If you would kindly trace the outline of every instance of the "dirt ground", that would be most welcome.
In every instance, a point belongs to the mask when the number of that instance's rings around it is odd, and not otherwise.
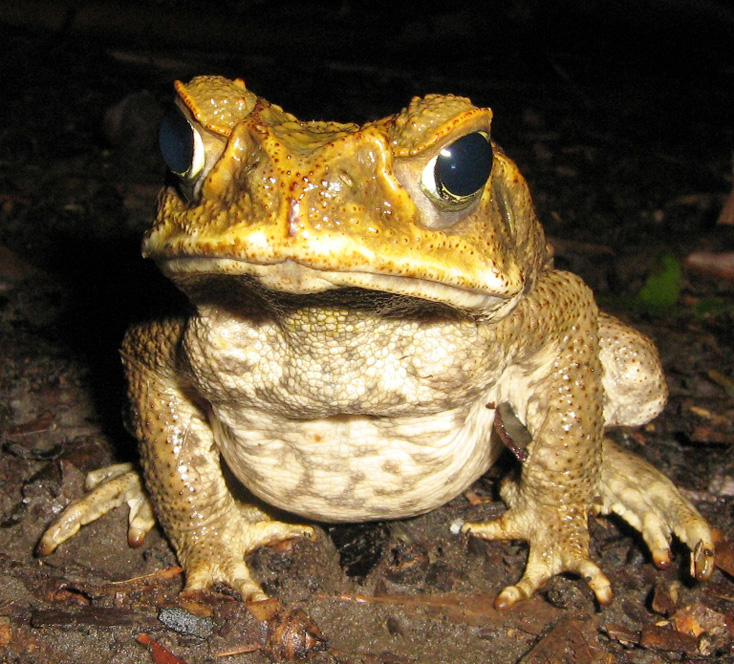
[[[226,3],[200,17],[193,3],[79,3],[61,13],[56,3],[32,2],[22,14],[0,1],[0,34],[4,62],[0,144],[0,663],[57,662],[253,663],[305,659],[327,663],[587,663],[734,662],[734,277],[721,266],[703,272],[685,266],[693,251],[715,256],[734,248],[734,226],[716,223],[732,184],[734,65],[731,51],[734,17],[714,1],[694,12],[688,3],[651,2],[622,14],[585,11],[581,2],[564,1],[551,19],[540,2],[526,1],[488,13],[482,2],[451,12],[429,3],[421,17],[393,6],[389,23],[361,5]],[[164,171],[155,146],[156,127],[175,80],[197,73],[243,76],[251,89],[304,118],[364,121],[397,111],[415,94],[452,91],[494,108],[494,135],[528,178],[540,216],[557,249],[559,265],[577,272],[594,288],[602,305],[653,337],[660,349],[672,396],[662,416],[642,429],[613,431],[610,435],[666,472],[723,535],[714,578],[704,586],[691,582],[682,546],[669,570],[657,570],[637,534],[611,518],[592,522],[593,555],[613,582],[615,601],[602,609],[580,579],[561,575],[536,597],[502,613],[491,606],[501,587],[520,578],[527,550],[521,542],[486,543],[450,532],[455,520],[488,519],[503,513],[496,482],[513,462],[505,457],[470,492],[431,514],[404,521],[332,527],[323,524],[316,539],[258,551],[248,560],[273,602],[248,607],[223,590],[181,601],[182,575],[163,533],[154,530],[139,550],[126,547],[126,510],[119,509],[92,524],[46,559],[33,554],[41,532],[63,507],[82,493],[85,473],[106,464],[135,458],[134,443],[121,426],[122,382],[116,347],[127,324],[180,303],[180,296],[139,255],[139,236],[150,222]]]

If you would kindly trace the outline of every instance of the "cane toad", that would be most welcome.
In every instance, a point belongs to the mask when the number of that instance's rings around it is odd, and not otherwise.
[[[647,338],[598,310],[590,290],[576,275],[556,270],[522,175],[490,136],[491,111],[456,95],[416,97],[401,113],[363,125],[301,121],[246,89],[243,81],[207,76],[176,84],[178,102],[161,127],[161,150],[176,180],[162,191],[156,221],[145,237],[142,250],[191,299],[191,313],[132,327],[121,350],[129,384],[130,427],[139,441],[147,499],[136,473],[126,466],[105,469],[89,480],[95,490],[66,510],[44,535],[39,550],[47,554],[86,523],[123,501],[132,504],[129,540],[139,543],[157,518],[176,549],[190,591],[223,581],[249,600],[266,597],[245,565],[245,554],[260,546],[312,533],[311,527],[272,520],[261,508],[235,499],[224,480],[221,458],[239,482],[260,500],[305,519],[334,522],[400,518],[426,512],[457,496],[488,469],[503,447],[493,425],[498,406],[506,405],[530,434],[518,477],[505,482],[501,493],[509,509],[497,521],[464,524],[463,530],[485,539],[522,539],[529,543],[529,560],[520,582],[502,590],[495,603],[503,608],[531,595],[553,575],[566,571],[582,575],[602,604],[612,600],[611,583],[589,555],[588,515],[616,513],[640,531],[658,566],[669,565],[672,533],[691,548],[691,573],[702,580],[712,572],[713,544],[709,526],[672,484],[647,463],[604,438],[605,426],[644,424],[662,410],[667,392],[656,350]]]

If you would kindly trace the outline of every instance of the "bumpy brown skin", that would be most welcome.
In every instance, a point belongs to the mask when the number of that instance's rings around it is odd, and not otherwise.
[[[291,526],[273,521],[255,507],[236,503],[225,484],[217,451],[210,444],[211,434],[205,411],[186,393],[185,381],[175,375],[175,365],[170,354],[176,347],[183,329],[183,321],[167,320],[142,329],[134,329],[127,335],[123,350],[123,359],[129,378],[129,393],[132,404],[130,424],[135,435],[147,444],[141,445],[141,459],[147,483],[155,499],[157,517],[177,550],[181,564],[187,571],[187,589],[205,588],[216,582],[228,582],[246,598],[259,599],[265,597],[251,578],[243,557],[255,548],[312,532],[310,527]],[[242,518],[250,527],[237,529]]]
[[[518,481],[505,482],[502,494],[510,509],[497,522],[464,524],[464,530],[488,539],[524,538],[531,545],[526,571],[519,583],[502,590],[496,604],[504,608],[531,594],[555,574],[568,570],[584,576],[602,604],[612,600],[610,583],[589,555],[588,513],[616,513],[640,530],[658,565],[669,564],[672,532],[692,549],[692,574],[706,579],[712,571],[713,545],[709,526],[669,481],[640,459],[603,439],[605,425],[645,423],[662,409],[667,393],[656,351],[647,338],[597,310],[592,293],[577,276],[555,270],[525,184],[513,163],[493,143],[494,163],[486,183],[471,196],[445,198],[433,185],[433,158],[460,138],[476,131],[489,137],[491,113],[457,97],[435,95],[415,100],[400,114],[364,126],[301,122],[246,90],[242,82],[203,76],[178,86],[181,107],[201,140],[203,167],[162,193],[157,221],[146,237],[143,249],[190,298],[196,313],[132,328],[121,350],[129,382],[131,429],[140,441],[145,482],[157,516],[186,570],[189,591],[224,581],[250,600],[265,597],[244,563],[245,554],[260,546],[313,532],[311,528],[273,521],[260,509],[234,498],[223,476],[220,456],[244,487],[266,502],[307,518],[336,521],[397,518],[425,512],[461,493],[494,462],[503,445],[492,434],[493,411],[487,404],[508,404],[532,436]],[[124,501],[132,503],[130,539],[138,542],[153,522],[135,472],[123,467],[51,525],[39,547],[45,554],[104,511]]]

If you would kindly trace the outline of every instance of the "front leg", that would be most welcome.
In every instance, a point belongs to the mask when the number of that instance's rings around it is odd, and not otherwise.
[[[501,387],[518,416],[524,420],[533,438],[518,481],[504,483],[501,495],[510,508],[500,519],[490,522],[465,524],[462,530],[486,539],[523,539],[529,543],[529,557],[523,577],[516,585],[506,587],[494,602],[498,608],[506,608],[531,595],[554,575],[566,571],[577,573],[586,579],[601,604],[608,604],[612,598],[611,586],[606,576],[589,557],[588,514],[600,489],[603,417],[602,408],[601,366],[598,355],[597,311],[590,291],[579,279],[567,273],[553,272],[547,275],[518,313],[519,321],[532,321],[525,329],[531,332],[528,342],[536,351],[508,370],[508,385]]]
[[[237,590],[244,600],[267,598],[260,587],[252,578],[244,557],[256,548],[314,532],[311,528],[274,521],[254,506],[240,503],[234,499],[225,483],[219,455],[205,405],[184,385],[173,359],[181,333],[180,323],[168,322],[156,327],[133,329],[126,337],[122,352],[128,378],[131,409],[131,427],[139,441],[146,486],[152,497],[158,519],[175,548],[179,559],[186,572],[186,591],[204,589],[217,582],[222,582]]]
[[[185,388],[176,369],[175,354],[183,327],[182,321],[170,320],[132,329],[125,337],[122,353],[128,379],[130,406],[130,427],[138,439],[148,496],[143,493],[139,475],[125,464],[91,473],[86,487],[92,491],[68,507],[48,529],[39,544],[39,553],[46,555],[88,523],[126,501],[131,506],[129,542],[137,546],[154,524],[151,501],[157,518],[174,547],[186,574],[185,591],[202,590],[220,581],[238,591],[244,600],[266,599],[266,595],[252,577],[244,557],[258,547],[313,533],[312,528],[275,521],[254,506],[236,501],[229,492],[222,473],[219,454],[203,402],[197,402],[193,394]]]

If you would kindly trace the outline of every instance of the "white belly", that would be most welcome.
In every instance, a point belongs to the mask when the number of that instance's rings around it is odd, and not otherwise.
[[[390,419],[375,417],[345,415],[313,420],[281,420],[258,411],[230,412],[225,408],[215,409],[213,422],[218,446],[233,473],[253,494],[270,504],[310,519],[326,521],[354,521],[406,517],[429,511],[452,499],[473,483],[496,459],[502,446],[492,434],[494,410],[484,407],[489,399],[482,399],[458,409],[419,417]]]

